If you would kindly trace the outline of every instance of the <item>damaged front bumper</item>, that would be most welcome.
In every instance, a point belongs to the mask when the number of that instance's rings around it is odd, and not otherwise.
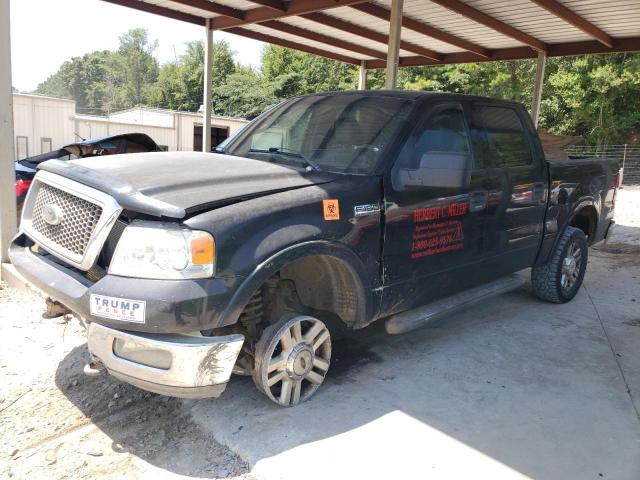
[[[119,379],[142,389],[165,395],[186,398],[218,397],[223,393],[243,344],[244,338],[241,334],[209,337],[174,334],[152,334],[136,333],[118,330],[95,323],[90,323],[88,330],[88,347],[92,356],[103,363],[109,373]]]
[[[113,376],[146,390],[165,395],[190,398],[217,397],[224,391],[245,338],[240,334],[206,337],[198,333],[215,327],[207,319],[215,315],[213,308],[224,303],[215,301],[228,295],[225,280],[207,279],[200,281],[161,281],[119,277],[107,275],[97,282],[93,283],[76,271],[44,255],[31,252],[31,242],[21,233],[14,240],[8,253],[14,266],[27,280],[74,312],[88,328],[88,348],[94,358],[100,361]],[[146,314],[142,322],[129,322],[100,317],[92,314],[90,304],[92,295],[111,297],[126,296],[145,302]]]

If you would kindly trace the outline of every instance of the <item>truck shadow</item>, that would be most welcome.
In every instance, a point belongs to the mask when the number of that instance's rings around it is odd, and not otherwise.
[[[627,478],[626,473],[640,470],[635,419],[624,386],[587,294],[582,290],[571,304],[555,305],[540,302],[532,297],[527,286],[417,331],[398,336],[387,336],[381,323],[347,335],[334,343],[333,363],[324,385],[310,401],[289,409],[278,408],[257,391],[249,377],[234,377],[222,398],[207,400],[166,400],[105,377],[87,381],[83,391],[66,395],[113,440],[114,448],[123,448],[155,465],[175,473],[194,474],[175,457],[188,456],[191,463],[213,464],[213,472],[223,473],[229,458],[219,449],[220,458],[214,458],[204,450],[188,450],[191,446],[214,439],[230,448],[264,476],[286,477],[282,467],[327,459],[328,465],[347,454],[349,459],[340,463],[340,475],[364,478],[370,471],[403,477],[436,467],[460,472],[463,464],[474,466],[464,474],[477,478],[526,475],[536,478],[591,478],[606,477]],[[118,421],[105,414],[105,402],[112,401],[115,389],[122,392],[122,399],[131,398],[131,412]],[[86,362],[84,347],[73,350],[60,367]],[[158,436],[165,439],[150,446],[138,444],[140,437],[151,439]],[[96,407],[85,407],[82,402],[85,397],[94,397]]]
[[[89,357],[86,344],[75,348],[65,357],[56,370],[55,383],[71,403],[81,410],[85,416],[111,439],[111,449],[118,453],[129,453],[157,467],[182,475],[192,475],[201,478],[219,478],[234,477],[247,472],[248,466],[241,459],[214,440],[194,422],[188,410],[180,399],[161,396],[143,391],[120,381],[104,373],[94,378],[82,375],[82,369]]]

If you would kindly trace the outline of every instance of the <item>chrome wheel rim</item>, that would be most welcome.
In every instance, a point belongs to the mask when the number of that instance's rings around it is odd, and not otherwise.
[[[329,331],[323,322],[312,317],[304,316],[298,316],[289,320],[276,332],[262,360],[261,383],[265,392],[270,399],[282,406],[292,406],[304,401],[314,394],[323,382],[330,365],[331,351],[331,344]]]
[[[567,253],[562,263],[561,276],[561,286],[564,291],[571,290],[577,281],[581,270],[582,262],[582,252],[579,245],[574,242],[572,242],[569,246]]]

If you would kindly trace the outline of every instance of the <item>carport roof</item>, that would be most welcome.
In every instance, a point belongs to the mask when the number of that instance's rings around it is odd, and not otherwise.
[[[399,66],[412,66],[534,58],[540,50],[551,56],[634,51],[640,50],[640,0],[404,0]],[[207,18],[211,28],[357,65],[364,63],[365,68],[383,68],[386,64],[391,0],[214,0],[103,0],[108,2],[204,26]]]

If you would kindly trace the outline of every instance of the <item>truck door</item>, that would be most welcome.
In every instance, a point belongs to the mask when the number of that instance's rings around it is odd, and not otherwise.
[[[490,260],[490,267],[497,276],[532,266],[541,241],[547,194],[547,180],[542,151],[537,146],[534,127],[524,109],[503,105],[483,104],[479,102],[473,104],[470,125],[476,159],[489,166],[486,187],[492,200],[488,203],[485,236],[485,252]]]
[[[468,126],[462,104],[457,102],[431,103],[422,106],[417,125],[402,148],[390,173],[384,178],[385,202],[385,224],[383,254],[383,314],[390,314],[423,304],[479,282],[480,261],[483,257],[484,225],[488,195],[482,187],[483,174],[473,169],[473,156]],[[455,187],[443,172],[451,165],[463,166],[467,173],[466,185]],[[422,182],[416,180],[422,168],[434,158],[438,167],[427,170]]]

